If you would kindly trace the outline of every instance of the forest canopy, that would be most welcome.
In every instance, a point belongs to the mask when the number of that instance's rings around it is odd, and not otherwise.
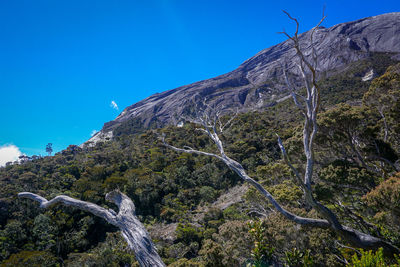
[[[116,227],[87,213],[68,207],[41,211],[32,201],[17,198],[17,192],[31,191],[50,198],[62,194],[98,204],[106,208],[115,209],[114,205],[104,200],[104,194],[118,188],[133,200],[139,217],[149,231],[164,262],[173,266],[237,266],[245,264],[276,263],[292,266],[333,266],[357,263],[369,257],[381,258],[388,264],[396,264],[396,258],[378,251],[368,252],[353,248],[329,229],[311,229],[305,226],[300,227],[272,210],[271,206],[260,194],[244,185],[237,175],[216,159],[189,154],[179,154],[165,147],[159,140],[158,133],[164,133],[175,146],[191,146],[205,151],[216,152],[212,142],[205,136],[198,133],[194,124],[187,123],[182,127],[170,126],[156,130],[141,129],[132,133],[130,127],[118,129],[120,134],[112,140],[81,149],[73,146],[51,157],[38,158],[0,168],[0,261],[3,266],[41,265],[46,266],[114,266],[135,265],[135,260]],[[400,247],[400,168],[399,164],[400,146],[400,64],[394,64],[389,54],[378,54],[369,61],[358,62],[357,66],[344,72],[320,81],[322,100],[318,123],[320,128],[315,145],[315,198],[335,212],[343,223],[363,232],[372,234]],[[303,200],[300,186],[294,182],[291,172],[281,155],[275,134],[280,135],[294,165],[299,168],[302,159],[302,118],[290,99],[263,111],[239,114],[221,137],[228,155],[241,163],[248,174],[270,191],[287,210],[306,217],[317,218],[315,211],[310,210]],[[355,74],[362,65],[367,70],[375,65],[386,71],[371,82],[364,82]],[[336,93],[339,89],[353,94]]]

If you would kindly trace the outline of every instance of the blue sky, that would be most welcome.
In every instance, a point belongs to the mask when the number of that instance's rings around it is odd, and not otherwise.
[[[389,12],[400,11],[399,1],[355,1],[329,0],[325,1],[199,0],[129,0],[125,1],[99,0],[59,1],[49,0],[1,0],[0,5],[0,85],[1,94],[0,117],[0,146],[14,145],[23,153],[45,155],[45,145],[51,141],[56,152],[72,144],[80,144],[89,139],[92,131],[101,129],[104,123],[113,119],[126,107],[152,94],[225,73],[234,69],[247,59],[263,49],[283,41],[284,37],[275,33],[285,27],[289,32],[294,27],[280,10],[285,9],[301,21],[301,31],[309,30],[320,18],[322,9],[325,4],[327,17],[324,27],[365,17]],[[119,109],[111,105],[113,100]]]

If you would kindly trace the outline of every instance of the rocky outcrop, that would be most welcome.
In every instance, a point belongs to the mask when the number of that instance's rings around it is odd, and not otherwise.
[[[373,79],[377,76],[374,70],[372,69],[371,68],[368,72],[367,71],[363,77],[362,76],[362,81],[369,81]]]
[[[289,40],[263,50],[239,66],[236,70],[214,78],[198,82],[161,93],[155,94],[135,104],[128,107],[113,121],[106,123],[98,135],[109,135],[116,127],[133,118],[138,119],[144,127],[154,126],[158,127],[173,123],[179,123],[179,118],[184,114],[190,113],[195,102],[206,98],[208,102],[223,110],[234,108],[243,111],[260,108],[272,105],[287,95],[287,89],[284,82],[282,68],[285,64],[289,74],[294,80],[294,85],[301,86],[300,80],[295,79],[299,74],[296,66],[297,58]],[[400,12],[365,18],[351,22],[339,24],[329,28],[320,27],[316,30],[315,41],[317,52],[319,56],[319,63],[318,70],[325,75],[345,69],[348,64],[358,60],[368,58],[372,52],[386,52],[393,53],[393,57],[400,58]],[[310,30],[300,35],[300,43],[306,55],[310,55],[311,47],[309,40]]]

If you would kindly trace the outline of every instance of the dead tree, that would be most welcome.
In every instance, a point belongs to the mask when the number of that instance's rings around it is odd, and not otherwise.
[[[284,11],[287,16],[296,23],[296,32],[292,37],[284,31],[283,33],[293,42],[293,46],[296,51],[299,60],[298,67],[303,80],[306,91],[306,95],[299,95],[289,81],[286,70],[284,72],[287,84],[290,89],[295,105],[299,108],[304,117],[303,139],[304,153],[306,160],[304,164],[305,173],[301,173],[290,161],[284,146],[278,135],[278,143],[282,153],[283,158],[291,169],[297,182],[303,190],[306,203],[318,212],[321,219],[308,218],[299,216],[287,210],[277,202],[277,200],[260,184],[248,175],[241,164],[225,154],[224,148],[218,134],[222,134],[224,128],[219,119],[218,114],[209,107],[205,109],[202,116],[198,116],[191,121],[201,126],[198,130],[206,134],[215,144],[220,154],[201,151],[189,147],[179,148],[169,144],[165,140],[164,135],[162,138],[164,145],[178,152],[191,153],[213,157],[225,163],[229,168],[240,176],[244,181],[249,183],[254,187],[265,197],[266,197],[276,210],[288,219],[298,224],[307,226],[327,229],[331,229],[344,239],[354,246],[366,249],[375,249],[383,246],[385,252],[392,254],[400,252],[398,248],[386,241],[368,234],[363,233],[351,227],[343,225],[335,214],[327,207],[315,199],[313,195],[312,183],[314,167],[314,141],[318,130],[317,117],[320,101],[320,91],[317,82],[317,65],[318,59],[313,39],[315,33],[325,17],[312,29],[310,34],[311,52],[311,59],[305,55],[300,46],[298,35],[299,25],[298,21],[288,13]]]
[[[71,206],[86,211],[104,219],[109,223],[117,227],[121,230],[122,235],[127,242],[131,250],[133,250],[136,258],[140,265],[141,266],[151,267],[156,266],[165,266],[154,245],[146,229],[136,216],[135,211],[135,205],[129,197],[118,191],[113,191],[105,195],[105,199],[110,202],[114,203],[119,209],[118,213],[111,209],[107,209],[92,203],[75,199],[64,195],[60,195],[48,201],[48,200],[36,194],[28,192],[24,192],[17,194],[21,198],[28,198],[40,203],[40,208],[46,209],[51,207],[56,204],[61,204],[67,206]]]

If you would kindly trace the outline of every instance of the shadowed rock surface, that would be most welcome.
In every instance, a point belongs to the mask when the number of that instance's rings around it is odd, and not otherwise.
[[[263,50],[239,66],[236,70],[220,76],[181,87],[161,93],[155,94],[141,101],[126,108],[116,119],[105,124],[102,130],[92,138],[102,139],[102,135],[113,136],[112,132],[117,127],[125,122],[135,119],[135,123],[141,127],[159,127],[169,124],[179,124],[179,117],[186,114],[190,114],[193,109],[194,103],[206,98],[207,102],[215,106],[219,109],[227,112],[233,108],[242,111],[258,109],[273,105],[278,101],[286,96],[288,92],[283,77],[282,67],[286,66],[295,86],[301,86],[301,82],[298,78],[297,59],[291,41],[287,40],[279,44]],[[314,38],[319,60],[318,70],[322,75],[327,76],[343,71],[350,63],[370,57],[372,52],[382,52],[393,53],[393,57],[400,61],[400,11],[362,19],[356,21],[339,24],[329,28],[320,27],[316,31]],[[310,31],[299,35],[301,46],[308,56],[311,51],[311,46],[309,41]]]

